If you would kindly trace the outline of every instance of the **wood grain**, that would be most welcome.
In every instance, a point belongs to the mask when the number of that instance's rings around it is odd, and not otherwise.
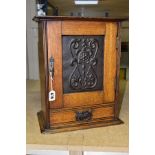
[[[114,106],[107,106],[105,107],[98,107],[94,108],[94,109],[90,107],[88,108],[82,108],[78,110],[73,110],[73,109],[69,111],[63,111],[63,108],[61,111],[57,112],[51,112],[50,121],[50,123],[54,125],[54,124],[59,123],[57,124],[61,123],[59,124],[63,123],[68,122],[68,125],[70,124],[69,122],[77,122],[75,118],[76,118],[76,112],[79,111],[85,111],[89,109],[92,109],[92,120],[97,118],[108,117],[112,116],[114,115],[113,110],[114,112]]]
[[[41,84],[42,104],[42,109],[45,115],[45,120],[46,127],[45,131],[52,133],[65,131],[69,131],[94,127],[111,125],[123,123],[118,118],[118,114],[117,112],[118,108],[117,104],[118,100],[119,63],[120,55],[120,47],[117,47],[116,39],[118,35],[117,27],[118,27],[117,22],[111,21],[107,22],[103,20],[98,21],[94,20],[77,20],[72,21],[65,18],[65,20],[61,21],[61,18],[55,18],[55,21],[50,21],[49,18],[39,18],[42,19],[47,19],[43,22],[43,28],[42,39],[39,43],[44,48],[39,48],[42,50],[39,57],[41,62],[40,63]],[[104,55],[103,60],[104,64],[103,71],[103,90],[101,91],[82,92],[63,94],[63,80],[62,71],[62,35],[105,35],[103,44],[104,46]],[[53,88],[56,92],[56,100],[52,102],[48,102],[48,93],[51,89],[51,82],[48,69],[49,61],[52,55],[54,59],[54,75]],[[92,119],[89,121],[76,121],[76,112],[82,111],[86,111],[91,109],[92,113]]]
[[[100,22],[86,21],[63,21],[62,24],[62,35],[104,35],[105,33],[105,24],[104,22]]]
[[[109,102],[113,102],[115,98],[115,86],[116,68],[116,42],[117,24],[115,23],[106,23],[106,30],[104,46],[104,65],[103,74],[104,72],[103,81],[103,91],[96,91],[81,93],[75,93],[65,94],[63,95],[64,107],[72,107],[80,105],[82,106],[85,105],[91,105],[105,103]],[[76,31],[75,29],[74,31]],[[100,28],[101,30],[101,27]]]
[[[70,127],[69,124],[65,124],[61,126],[58,127],[53,125],[50,129],[45,130],[44,134],[45,133],[49,133],[53,134],[54,133],[62,132],[66,131],[65,132],[77,130],[86,129],[101,127],[112,125],[116,125],[124,123],[119,119],[118,118],[116,119],[109,118],[105,119],[101,119],[102,118],[98,119],[93,120],[95,121],[82,123],[81,124],[77,123],[72,123]]]
[[[66,122],[75,121],[75,115],[74,111],[63,111],[59,112],[51,113],[50,119],[50,123],[54,125],[56,123],[61,123],[59,124]]]
[[[51,108],[61,108],[63,105],[63,101],[62,94],[63,96],[62,87],[62,49],[61,32],[61,21],[58,21],[54,22],[48,22],[48,30],[47,28],[48,34],[48,62],[49,62],[51,55],[54,59],[54,80],[52,86],[53,84],[53,89],[55,90],[56,94],[56,100],[51,102],[50,105]],[[51,81],[50,79],[49,81],[49,92],[51,89]],[[49,75],[49,80],[50,78],[50,76]]]
[[[116,43],[117,27],[117,23],[110,22],[112,23],[106,23],[106,32],[105,41],[104,58],[104,88],[103,101],[106,102],[110,102],[114,101],[115,97],[115,86],[116,68]]]
[[[44,21],[63,21],[67,20],[76,21],[97,21],[112,22],[118,22],[123,21],[127,21],[130,19],[127,17],[122,17],[118,18],[112,17],[97,17],[99,18],[95,17],[78,17],[72,16],[74,17],[70,16],[36,16],[32,19],[37,22]]]
[[[117,118],[119,114],[118,111],[119,111],[118,108],[119,91],[119,82],[120,78],[119,80],[120,74],[120,64],[121,50],[121,34],[120,30],[121,32],[121,28],[120,24],[122,23],[118,23],[117,28],[117,40],[116,53],[117,51],[116,55],[117,53],[116,60],[116,71],[117,69],[116,76],[116,82],[115,97],[115,117]]]
[[[40,23],[39,26],[38,32],[40,37],[39,38],[38,46],[39,52],[39,64],[40,80],[41,96],[41,106],[44,116],[44,117],[46,124],[46,128],[49,128],[50,124],[49,126],[49,107],[47,98],[48,96],[47,97],[48,91],[48,80],[47,63],[47,53],[48,55],[47,50],[47,22],[42,22],[44,23]]]
[[[105,107],[97,108],[93,110],[93,119],[99,118],[106,117],[114,116],[113,109],[115,108],[112,106],[108,106],[110,107]]]

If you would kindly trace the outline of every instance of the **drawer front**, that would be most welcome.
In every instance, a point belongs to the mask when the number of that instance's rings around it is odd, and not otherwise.
[[[87,108],[77,109],[63,110],[59,111],[51,112],[50,118],[50,122],[52,125],[55,124],[67,123],[71,122],[75,122],[80,123],[93,120],[101,118],[112,117],[114,116],[114,105],[110,105],[110,106],[101,107],[89,108],[89,107]]]

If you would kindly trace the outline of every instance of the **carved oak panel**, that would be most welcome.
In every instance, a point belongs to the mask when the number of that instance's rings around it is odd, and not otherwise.
[[[103,90],[103,55],[104,40],[104,36],[63,36],[62,40],[63,42],[63,89],[64,93],[68,93],[79,92],[88,91]]]

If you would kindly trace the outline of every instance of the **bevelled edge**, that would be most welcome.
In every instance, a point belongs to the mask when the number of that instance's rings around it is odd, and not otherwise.
[[[118,118],[116,118],[112,120],[108,120],[108,121],[106,120],[102,122],[94,122],[92,123],[91,121],[86,124],[82,124],[73,126],[72,127],[68,126],[67,125],[60,128],[55,128],[57,127],[53,128],[51,127],[50,129],[46,129],[43,131],[41,132],[44,134],[54,134],[56,133],[67,132],[81,130],[90,129],[94,128],[103,127],[117,125],[124,124],[124,122]]]
[[[37,115],[40,129],[41,133],[43,133],[46,129],[46,125],[43,111],[39,111],[38,113],[37,111]]]
[[[34,16],[32,20],[37,21],[35,22],[46,21],[53,21],[66,20],[79,21],[77,20],[82,21],[98,21],[113,22],[118,22],[127,21],[130,19],[127,17],[122,17],[118,18],[110,17],[85,17],[69,16]]]

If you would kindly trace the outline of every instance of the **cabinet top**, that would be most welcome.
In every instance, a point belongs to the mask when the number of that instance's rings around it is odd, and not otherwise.
[[[66,20],[79,21],[77,20],[84,21],[100,21],[111,22],[115,22],[128,21],[129,20],[128,17],[125,17],[121,18],[123,17],[118,18],[106,17],[99,18],[89,17],[78,17],[74,16],[76,17],[72,16],[36,16],[32,19],[37,22],[44,21],[60,21],[64,20],[62,21]]]

